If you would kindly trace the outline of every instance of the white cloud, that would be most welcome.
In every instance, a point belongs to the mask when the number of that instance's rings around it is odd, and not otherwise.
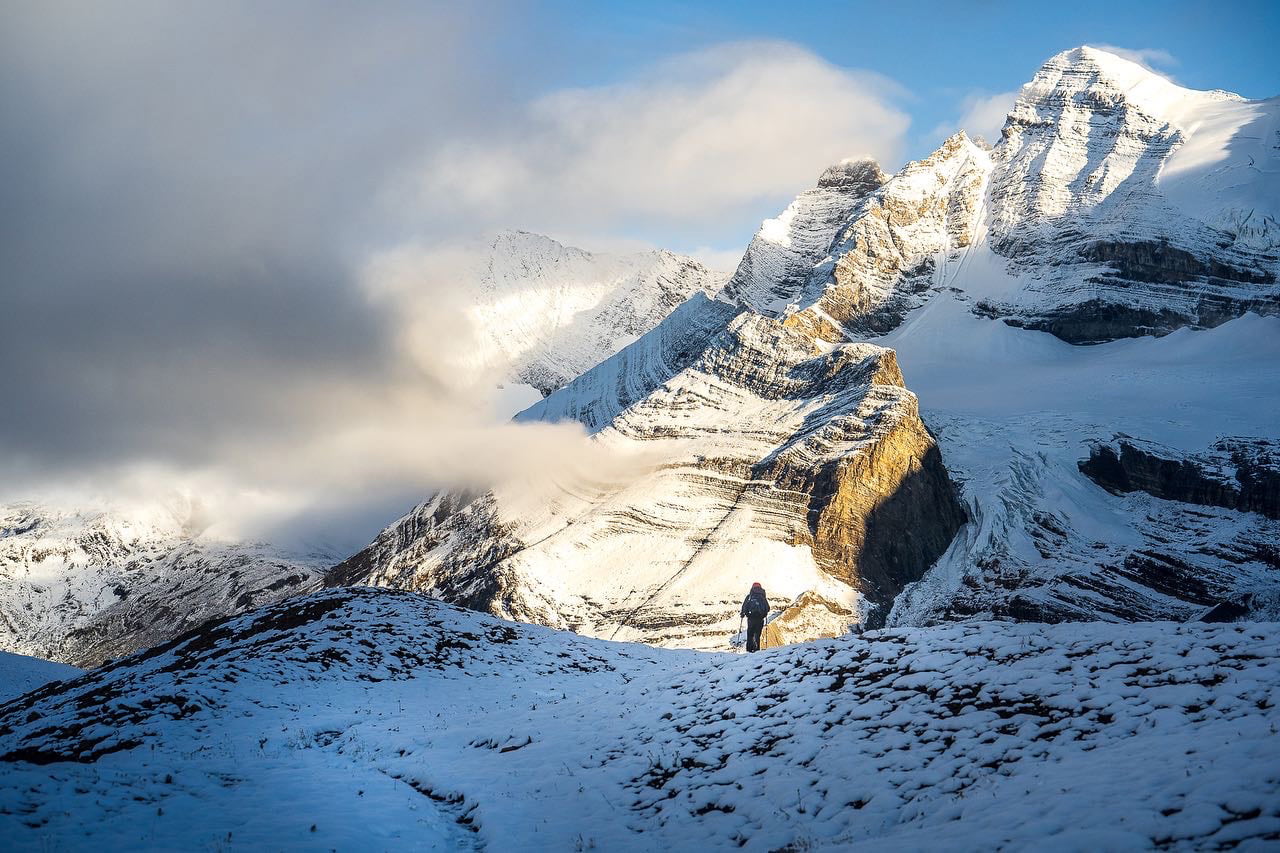
[[[745,252],[745,246],[731,249],[722,250],[707,246],[699,246],[682,252],[697,260],[709,269],[717,272],[730,273],[735,271]]]
[[[520,6],[421,4],[387,17],[302,3],[231,3],[193,8],[143,1],[115,6],[30,4],[0,28],[0,70],[14,84],[0,87],[4,113],[23,116],[0,131],[7,204],[0,215],[0,256],[17,311],[0,313],[0,355],[24,368],[0,374],[0,398],[23,402],[0,426],[0,501],[72,494],[144,501],[177,492],[195,497],[227,532],[276,538],[283,527],[339,538],[365,537],[441,485],[482,488],[509,477],[567,476],[608,466],[577,426],[515,426],[494,415],[496,377],[476,354],[458,297],[471,237],[506,225],[539,230],[594,250],[649,242],[674,232],[685,246],[713,245],[698,226],[770,214],[836,160],[853,155],[895,160],[909,119],[891,103],[899,91],[886,79],[836,67],[797,47],[776,43],[733,44],[677,57],[614,85],[528,96],[551,49],[498,50],[519,27]],[[738,246],[696,252],[725,270],[737,264]],[[403,245],[407,233],[439,253],[423,259]]]
[[[552,92],[528,104],[523,118],[511,132],[459,142],[430,157],[423,173],[424,198],[433,204],[447,202],[484,224],[517,225],[545,231],[591,227],[607,230],[639,221],[697,225],[725,215],[740,215],[743,206],[782,202],[812,183],[827,165],[847,157],[873,156],[891,167],[897,162],[909,118],[890,101],[899,92],[893,83],[875,75],[839,68],[792,44],[752,42],[717,46],[670,60],[627,82],[617,85]]]

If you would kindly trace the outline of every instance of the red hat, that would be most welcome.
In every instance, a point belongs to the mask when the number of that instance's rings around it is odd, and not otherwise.
[[[762,588],[762,586],[759,582],[755,582],[754,584],[753,582],[752,588]]]

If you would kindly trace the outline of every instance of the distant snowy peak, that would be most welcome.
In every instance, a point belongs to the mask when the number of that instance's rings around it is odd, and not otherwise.
[[[759,231],[724,294],[760,313],[780,317],[828,342],[865,339],[895,329],[907,314],[945,288],[963,292],[978,314],[1084,343],[1216,325],[1247,312],[1280,314],[1280,100],[1248,101],[1228,93],[1191,91],[1123,58],[1087,47],[1064,52],[1048,61],[1022,90],[1007,119],[1000,144],[988,152],[959,132],[926,158],[887,178],[871,163],[827,176]]]
[[[310,555],[289,553],[268,545],[226,541],[205,531],[198,502],[175,499],[141,507],[82,506],[71,510],[27,502],[0,507],[0,650],[87,666],[169,639],[206,621],[248,609],[319,586],[322,568],[339,556],[325,549]]]
[[[591,253],[533,233],[510,231],[498,234],[486,252],[475,283],[476,291],[469,312],[481,344],[475,356],[484,368],[497,369],[510,381],[531,385],[545,395],[606,358],[652,328],[694,292],[715,292],[726,276],[709,270],[693,259],[662,250],[625,254]]]

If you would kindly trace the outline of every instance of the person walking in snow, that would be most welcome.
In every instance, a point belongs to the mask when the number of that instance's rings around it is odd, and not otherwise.
[[[746,648],[748,652],[755,652],[759,650],[762,630],[770,608],[764,589],[759,582],[753,584],[751,589],[743,603],[740,615],[747,618]]]

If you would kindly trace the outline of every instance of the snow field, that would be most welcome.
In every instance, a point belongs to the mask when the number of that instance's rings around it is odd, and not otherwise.
[[[0,828],[16,849],[314,848],[389,849],[407,844],[430,849],[779,849],[888,849],[1038,847],[1051,849],[1194,848],[1280,841],[1280,624],[974,624],[880,631],[742,656],[696,653],[611,643],[493,619],[404,593],[356,589],[324,592],[250,613],[166,649],[141,655],[0,708]]]

